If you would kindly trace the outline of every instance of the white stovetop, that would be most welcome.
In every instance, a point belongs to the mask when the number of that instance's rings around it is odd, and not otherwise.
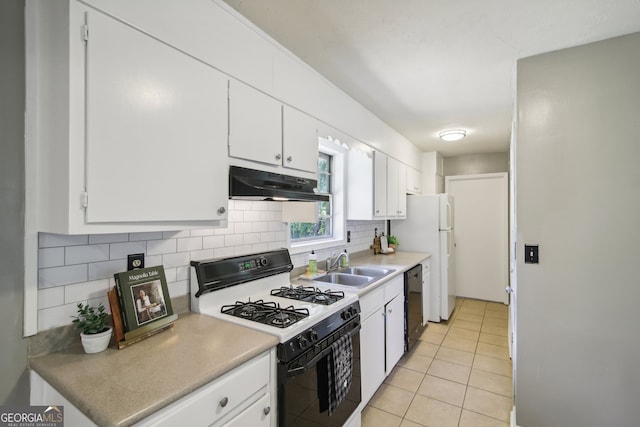
[[[196,289],[192,289],[192,310],[209,316],[247,327],[276,336],[283,343],[297,336],[303,331],[336,312],[354,302],[359,298],[354,294],[345,292],[345,297],[333,304],[329,305],[316,304],[278,297],[270,296],[270,291],[284,286],[290,286],[289,273],[284,273],[204,294],[197,298],[193,296],[197,290],[197,279],[192,277],[192,284],[195,283]],[[221,312],[221,306],[232,304],[238,301],[246,302],[250,301],[254,302],[260,299],[277,303],[282,307],[305,308],[309,310],[309,316],[284,329],[227,314]],[[328,290],[325,286],[323,290]]]

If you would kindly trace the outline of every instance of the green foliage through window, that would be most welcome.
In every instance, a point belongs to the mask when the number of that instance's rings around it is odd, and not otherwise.
[[[298,241],[332,237],[332,223],[331,218],[332,214],[331,205],[331,196],[329,202],[316,202],[318,221],[313,223],[308,223],[296,222],[290,224],[291,240]],[[332,157],[325,153],[319,153],[318,164],[318,191],[322,193],[331,195],[331,189]]]

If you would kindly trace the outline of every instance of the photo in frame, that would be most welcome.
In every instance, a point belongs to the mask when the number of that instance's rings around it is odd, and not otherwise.
[[[161,265],[114,274],[125,333],[127,339],[152,331],[176,320],[177,316],[173,312],[168,290],[164,269]]]

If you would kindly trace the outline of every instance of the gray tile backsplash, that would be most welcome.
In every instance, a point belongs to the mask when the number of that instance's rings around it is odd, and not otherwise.
[[[277,202],[258,202],[229,200],[228,227],[218,229],[202,229],[167,232],[151,232],[86,235],[60,235],[39,233],[39,260],[38,327],[40,331],[69,324],[76,311],[76,304],[81,301],[101,302],[108,308],[106,291],[114,286],[113,274],[125,270],[127,255],[134,253],[145,253],[145,264],[149,266],[162,264],[165,268],[170,296],[174,298],[189,293],[189,261],[232,256],[287,247],[286,224],[282,223],[282,205]],[[320,259],[345,248],[352,252],[368,249],[373,237],[373,228],[384,229],[384,221],[349,221],[347,227],[351,232],[351,242],[345,246],[317,251]],[[307,253],[291,255],[295,267],[306,264]]]

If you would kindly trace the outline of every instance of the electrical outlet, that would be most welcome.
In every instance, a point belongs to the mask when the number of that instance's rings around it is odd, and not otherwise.
[[[530,264],[538,264],[539,262],[539,254],[538,249],[539,249],[538,245],[526,245],[525,243],[525,247],[524,262]]]
[[[351,241],[351,234],[349,230],[347,232],[347,243],[350,243]]]
[[[145,261],[145,257],[144,253],[141,253],[137,254],[129,254],[127,258],[127,271],[133,270],[135,269],[144,268]]]

